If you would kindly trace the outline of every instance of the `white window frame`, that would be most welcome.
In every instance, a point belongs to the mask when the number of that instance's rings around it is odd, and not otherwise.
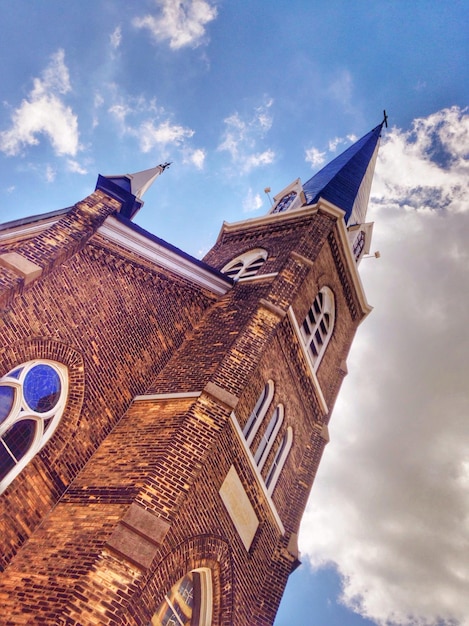
[[[251,277],[257,274],[260,268],[264,263],[268,256],[268,252],[262,248],[257,248],[246,252],[233,259],[222,268],[222,273],[226,274],[237,265],[240,264],[240,269],[234,274],[230,274],[231,278],[236,281],[245,278]]]
[[[259,471],[261,471],[265,463],[283,422],[284,416],[284,408],[282,404],[279,404],[274,410],[262,436],[255,453],[254,454],[254,459],[258,467]]]
[[[19,364],[0,379],[0,386],[14,387],[15,391],[15,398],[8,416],[0,425],[0,444],[2,451],[10,455],[16,463],[0,482],[0,494],[4,491],[26,466],[47,443],[56,430],[64,413],[68,392],[68,371],[66,366],[60,363],[48,360],[41,360],[37,359]],[[56,404],[50,411],[42,413],[32,410],[27,404],[23,394],[23,383],[28,373],[36,366],[41,364],[50,366],[58,374],[61,386],[60,396]],[[20,458],[16,459],[3,441],[2,436],[13,426],[21,421],[26,420],[34,420],[37,424],[35,436],[28,449]],[[11,374],[22,367],[22,371],[18,379]]]
[[[265,482],[269,495],[272,494],[279,478],[293,443],[293,430],[290,425],[286,430],[278,446],[273,460],[266,476]]]
[[[261,425],[270,406],[273,398],[275,387],[273,381],[269,378],[261,394],[258,399],[254,408],[243,429],[243,434],[245,437],[247,445],[250,446]]]
[[[303,322],[300,328],[301,334],[303,341],[313,365],[314,370],[317,371],[325,352],[333,332],[335,321],[335,299],[332,290],[325,285],[318,293]],[[327,318],[327,324],[324,322]]]

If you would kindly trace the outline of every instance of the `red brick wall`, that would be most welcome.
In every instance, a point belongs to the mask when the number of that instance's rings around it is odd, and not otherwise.
[[[25,292],[19,317],[26,326],[29,311],[34,310],[33,323],[50,335],[57,326],[59,345],[66,345],[84,367],[83,408],[74,437],[54,463],[62,469],[68,489],[6,570],[0,588],[0,604],[11,623],[124,624],[145,624],[173,584],[193,567],[210,566],[214,573],[214,625],[265,626],[272,624],[286,581],[296,556],[291,546],[326,442],[320,430],[331,414],[323,411],[287,311],[291,305],[300,325],[319,288],[328,284],[336,298],[336,326],[317,374],[330,410],[343,377],[342,362],[347,355],[359,318],[356,299],[340,251],[333,247],[336,235],[334,221],[326,215],[317,214],[271,224],[268,228],[226,234],[205,259],[219,267],[244,250],[264,246],[270,253],[262,272],[280,272],[267,280],[240,283],[210,307],[206,295],[129,261],[110,247],[95,244],[72,259],[60,272],[56,288],[67,294],[66,305],[60,311],[51,306],[57,296],[52,280]],[[286,532],[282,535],[257,482],[230,417],[233,408],[242,427],[268,378],[275,381],[275,395],[265,422],[280,401],[286,410],[278,441],[288,426],[293,428],[293,445],[272,497]],[[260,524],[247,551],[218,493],[232,464],[236,470]],[[128,524],[130,507],[153,520],[163,533],[156,541]],[[199,398],[150,399],[133,403],[120,420],[134,393],[201,392]],[[23,510],[17,497],[14,514],[20,518],[41,507],[33,499]],[[41,452],[40,462],[48,484],[54,480]],[[73,471],[65,471],[72,458],[79,459]],[[105,298],[111,312],[107,316],[100,305]],[[264,477],[275,451],[273,446],[263,472]],[[81,461],[89,461],[71,483]],[[33,306],[47,294],[46,307]],[[144,557],[137,556],[138,546],[147,546]],[[8,328],[14,337],[16,325]],[[38,345],[49,342],[39,337]]]

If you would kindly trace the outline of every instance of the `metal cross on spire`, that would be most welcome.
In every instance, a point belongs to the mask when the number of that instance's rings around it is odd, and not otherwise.
[[[383,122],[386,128],[388,128],[388,116],[385,109],[384,111],[383,109]]]

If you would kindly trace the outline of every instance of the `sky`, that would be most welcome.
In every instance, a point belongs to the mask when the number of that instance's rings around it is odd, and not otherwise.
[[[359,270],[373,311],[360,327],[348,360],[348,374],[335,407],[327,446],[299,534],[302,565],[291,577],[274,626],[469,626],[469,340],[467,331],[469,238],[469,1],[211,0],[82,0],[78,2],[23,0],[1,0],[0,220],[4,222],[72,205],[93,191],[98,175],[133,173],[170,160],[173,164],[155,182],[134,222],[198,258],[213,245],[223,221],[232,222],[265,214],[271,207],[266,187],[275,195],[299,176],[304,183],[323,165],[380,122],[386,108],[390,124],[383,134],[367,218],[375,223],[372,250],[381,254],[363,260]]]

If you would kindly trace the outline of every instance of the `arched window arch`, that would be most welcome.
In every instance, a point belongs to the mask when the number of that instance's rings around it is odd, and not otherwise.
[[[242,278],[246,278],[255,275],[266,260],[268,255],[267,251],[261,248],[257,248],[244,253],[232,260],[223,267],[222,272],[235,280]]]
[[[278,405],[275,409],[269,422],[266,427],[265,431],[263,433],[256,451],[254,455],[254,459],[258,467],[259,471],[261,471],[263,467],[274,442],[283,421],[284,411],[283,405]]]
[[[286,430],[278,446],[273,460],[266,476],[265,483],[269,494],[272,494],[291,448],[293,441],[293,431],[290,425]]]
[[[209,568],[199,568],[189,572],[175,584],[165,596],[163,601],[152,617],[148,626],[211,626],[213,601],[212,596],[212,583],[211,572]]]
[[[261,394],[258,399],[254,408],[243,429],[243,433],[248,446],[251,444],[271,403],[274,393],[274,384],[272,380],[268,380]]]
[[[64,365],[52,361],[32,360],[16,367],[0,379],[0,494],[6,488],[28,463],[45,445],[56,429],[64,412],[68,391],[68,370]]]
[[[308,349],[315,370],[317,370],[333,331],[335,316],[335,303],[333,293],[329,287],[325,286],[318,293],[302,325],[301,330],[302,335],[305,345]]]

